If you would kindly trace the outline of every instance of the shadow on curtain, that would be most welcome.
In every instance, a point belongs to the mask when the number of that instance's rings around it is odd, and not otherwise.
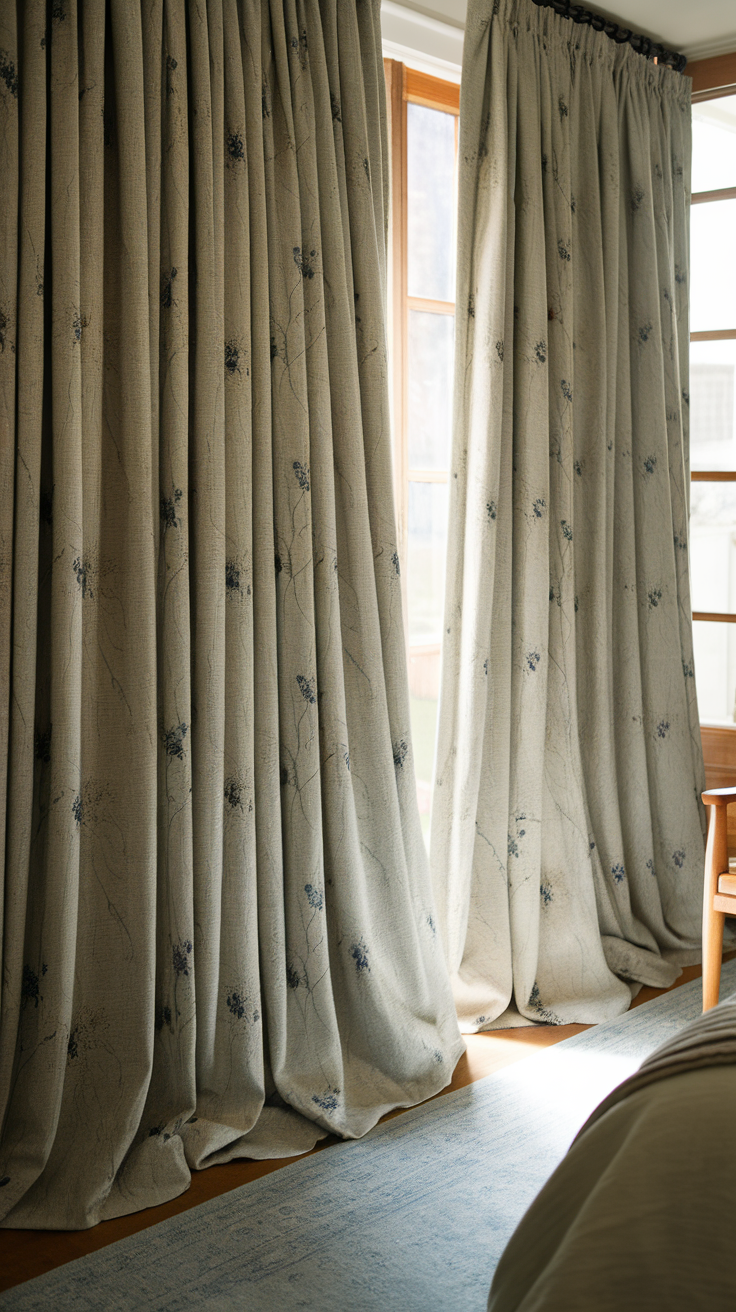
[[[391,483],[384,312],[387,161],[378,2],[125,0],[4,1],[0,7],[0,169],[6,196],[0,233],[0,415],[11,440],[2,455],[2,541],[3,681],[3,764],[8,750],[2,1003],[0,1199],[7,1227],[78,1228],[171,1198],[187,1187],[191,1170],[238,1156],[273,1158],[308,1150],[323,1135],[362,1136],[389,1107],[417,1103],[446,1085],[462,1048],[436,930],[414,788]]]
[[[698,796],[704,781],[694,681],[688,571],[688,224],[691,127],[689,80],[526,0],[470,0],[466,33],[461,114],[458,295],[454,445],[443,674],[432,834],[432,875],[462,1029],[481,1030],[496,1021],[596,1022],[626,1010],[636,984],[669,985],[678,974],[677,964],[699,960],[704,820]]]

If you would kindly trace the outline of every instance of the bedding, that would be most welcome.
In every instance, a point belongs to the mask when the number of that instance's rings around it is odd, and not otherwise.
[[[501,1257],[488,1299],[488,1312],[706,1312],[735,1312],[736,1299],[736,999],[735,994],[685,1028],[653,1054],[596,1109],[520,1223]]]

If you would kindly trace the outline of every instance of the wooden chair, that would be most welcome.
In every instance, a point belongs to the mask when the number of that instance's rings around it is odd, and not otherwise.
[[[736,916],[736,873],[729,872],[727,820],[727,809],[730,802],[736,801],[736,787],[714,788],[702,794],[702,800],[710,810],[705,861],[702,946],[703,1012],[718,1005],[725,915]]]

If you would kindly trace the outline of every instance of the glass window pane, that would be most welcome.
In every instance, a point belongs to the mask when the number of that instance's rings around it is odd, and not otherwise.
[[[691,588],[692,609],[696,611],[725,612],[736,612],[736,483],[694,482],[691,487],[690,544]]]
[[[408,577],[407,581],[409,636],[409,645],[439,643],[442,630],[444,597],[445,563],[447,534],[448,498],[448,484],[428,483],[410,481],[408,515]]]
[[[692,192],[712,190],[736,185],[736,94],[693,105],[692,110],[693,141],[692,146]]]
[[[408,103],[407,109],[407,153],[408,295],[453,301],[455,293],[455,222],[456,200],[454,180],[455,166],[455,115]]]
[[[690,328],[694,331],[736,328],[736,242],[733,237],[736,230],[736,199],[694,205],[691,211]]]
[[[700,723],[734,723],[734,703],[736,688],[736,624],[696,621],[693,626],[695,675]]]
[[[697,342],[690,343],[690,369],[689,402],[691,469],[696,470],[717,470],[736,469],[736,340]]]
[[[408,451],[409,469],[446,470],[450,462],[450,447],[452,404],[454,338],[454,316],[410,310],[409,314],[408,337]]]

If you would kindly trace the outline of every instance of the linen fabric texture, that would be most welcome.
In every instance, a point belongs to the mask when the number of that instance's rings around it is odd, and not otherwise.
[[[462,1047],[438,935],[415,795],[391,478],[385,327],[387,148],[378,2],[126,0],[0,1],[0,170],[4,191],[0,236],[1,587],[3,804],[6,844],[0,1072],[0,1198],[6,1227],[78,1228],[172,1198],[187,1187],[191,1170],[236,1158],[303,1153],[328,1133],[360,1137],[391,1107],[419,1102],[446,1085]]]
[[[626,1010],[637,984],[668,985],[682,963],[699,960],[704,817],[699,795],[704,779],[694,679],[688,569],[688,220],[691,137],[689,80],[527,0],[470,0],[466,30],[460,122],[456,378],[443,667],[432,828],[432,867],[440,920],[462,1030],[473,1031],[512,1021],[597,1022]]]

